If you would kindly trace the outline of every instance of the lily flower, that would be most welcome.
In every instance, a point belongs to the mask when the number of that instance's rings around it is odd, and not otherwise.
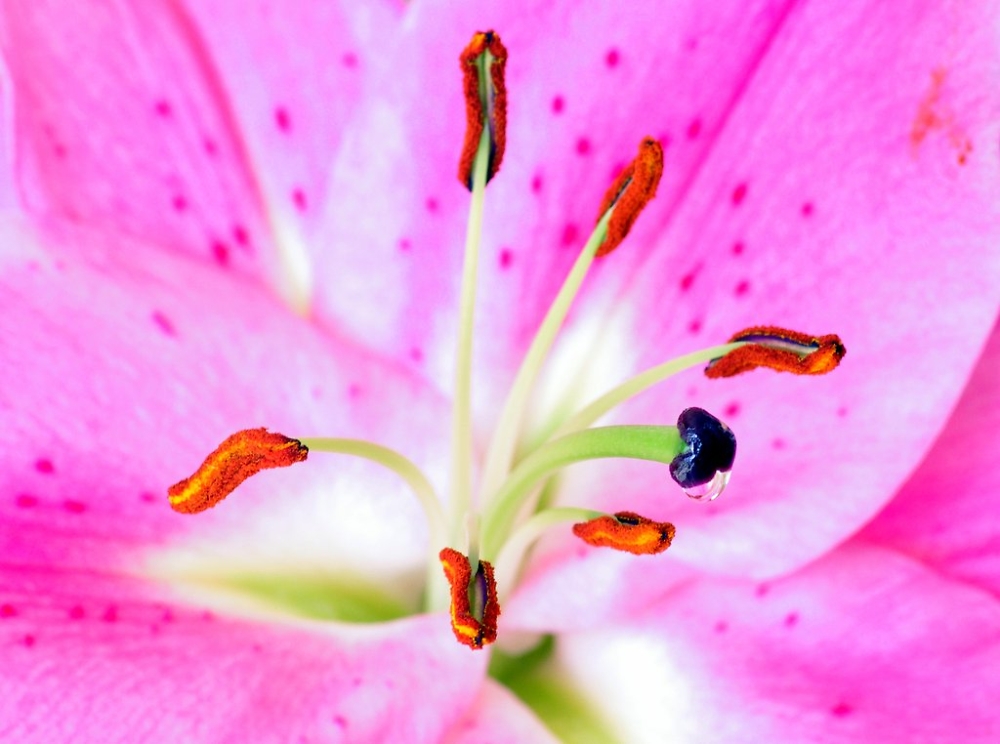
[[[218,0],[202,3],[4,3],[0,15],[7,99],[0,255],[0,438],[0,733],[9,741],[835,741],[994,740],[999,655],[995,443],[1000,208],[995,149],[1000,100],[994,4],[974,2],[935,11],[895,4],[671,3],[476,6],[454,3],[258,6]],[[744,370],[828,371],[843,355],[842,337],[852,352],[835,374],[813,377]],[[642,182],[649,203],[627,212]]]

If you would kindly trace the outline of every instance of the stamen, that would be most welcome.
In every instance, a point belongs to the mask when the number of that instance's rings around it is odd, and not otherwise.
[[[485,127],[489,140],[489,155],[486,179],[487,184],[499,170],[505,149],[506,109],[506,90],[504,78],[507,51],[494,31],[476,33],[459,58],[463,74],[463,85],[466,103],[467,127],[458,172],[459,180],[473,191],[473,166]]]
[[[270,433],[264,427],[237,432],[226,439],[210,454],[194,474],[169,488],[168,495],[170,505],[176,512],[192,514],[204,511],[214,506],[235,490],[243,481],[264,469],[284,467],[306,460],[309,449],[299,441],[277,433]]]
[[[624,240],[641,211],[654,198],[663,170],[663,149],[656,140],[648,137],[641,142],[638,155],[622,172],[608,190],[600,207],[598,221],[613,207],[614,211],[609,225],[606,239],[596,253],[597,258],[613,251]]]
[[[742,342],[746,344],[710,362],[705,371],[705,375],[710,378],[730,377],[761,367],[803,375],[825,374],[836,368],[846,353],[846,349],[838,336],[833,334],[815,337],[793,331],[770,326],[760,326],[747,329],[734,335],[730,342]]]
[[[585,542],[596,547],[608,547],[637,555],[651,555],[661,553],[669,547],[675,534],[675,527],[668,522],[659,523],[631,512],[619,512],[612,515],[605,515],[573,526],[573,533]]]
[[[451,589],[450,615],[454,635],[459,642],[473,649],[479,649],[494,642],[497,636],[497,621],[500,611],[492,564],[481,560],[473,577],[468,558],[456,550],[446,547],[440,551],[439,557]]]
[[[675,457],[670,464],[671,476],[691,498],[713,500],[724,490],[728,482],[736,451],[736,440],[732,431],[716,417],[701,408],[692,407],[684,410],[679,417],[677,427],[681,438],[686,445],[683,452]]]

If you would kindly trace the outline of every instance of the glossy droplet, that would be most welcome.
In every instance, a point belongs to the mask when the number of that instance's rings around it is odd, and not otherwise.
[[[724,491],[729,482],[731,475],[731,471],[718,471],[711,480],[703,484],[683,489],[686,495],[695,500],[700,501],[713,501]]]

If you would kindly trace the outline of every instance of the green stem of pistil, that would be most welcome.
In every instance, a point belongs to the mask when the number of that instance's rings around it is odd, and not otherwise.
[[[573,507],[560,507],[545,510],[536,514],[515,530],[504,544],[498,555],[494,568],[501,604],[515,581],[522,561],[528,549],[546,530],[555,525],[567,522],[585,522],[603,516],[605,512]]]
[[[676,428],[671,426],[610,426],[579,431],[550,442],[537,449],[516,466],[485,510],[483,521],[482,557],[490,561],[499,551],[524,500],[531,495],[536,484],[554,471],[580,461],[604,458],[627,458],[669,463],[684,450],[685,445]]]
[[[577,259],[537,332],[516,376],[503,408],[502,414],[487,453],[481,488],[484,507],[499,488],[511,466],[522,419],[535,381],[550,349],[593,261],[595,253],[606,237],[608,223],[613,210],[609,210],[598,223]]]
[[[451,529],[449,545],[458,548],[464,541],[466,531],[470,541],[477,537],[463,520],[470,514],[472,441],[471,420],[471,376],[475,297],[480,238],[482,230],[485,190],[491,144],[488,129],[484,127],[473,166],[473,185],[467,231],[460,302],[459,333],[456,355],[454,400],[452,417],[451,468]]]
[[[656,384],[682,371],[694,366],[700,365],[721,357],[733,350],[745,345],[745,341],[712,347],[687,354],[647,370],[631,378],[594,401],[567,419],[551,434],[545,438],[557,438],[584,429],[597,421],[611,410]]]
[[[343,438],[308,437],[298,439],[311,451],[358,456],[383,466],[399,475],[411,488],[424,510],[429,529],[429,550],[431,554],[427,570],[427,591],[425,602],[428,608],[440,609],[448,606],[448,587],[441,570],[437,554],[446,541],[446,523],[439,499],[432,485],[420,469],[410,460],[395,450],[364,440]]]

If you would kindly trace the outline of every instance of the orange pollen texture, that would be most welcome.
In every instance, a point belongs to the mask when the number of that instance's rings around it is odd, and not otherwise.
[[[443,548],[439,554],[445,576],[449,583],[451,590],[450,612],[453,631],[457,641],[475,650],[494,642],[497,636],[497,621],[500,611],[492,564],[480,560],[476,578],[472,577],[470,564],[466,556],[450,548]],[[473,613],[470,601],[470,586],[473,581],[480,582],[485,588],[485,595],[481,612],[481,617],[477,618]]]
[[[660,143],[648,136],[640,143],[638,155],[621,173],[606,192],[598,214],[598,223],[608,210],[615,207],[608,228],[607,237],[598,249],[595,255],[599,257],[610,253],[624,240],[641,211],[654,197],[663,172],[663,152]]]
[[[471,190],[473,186],[472,171],[480,140],[487,118],[489,118],[491,137],[491,148],[486,181],[490,181],[499,170],[505,150],[506,132],[506,109],[507,97],[504,75],[507,52],[498,35],[492,31],[476,33],[459,58],[463,76],[463,89],[466,103],[467,126],[458,171],[459,180]],[[491,111],[484,111],[484,103],[480,97],[479,72],[478,59],[488,51],[494,58],[490,65],[490,74],[494,96]]]
[[[301,442],[277,433],[269,433],[264,427],[236,432],[230,436],[215,449],[192,476],[168,488],[169,504],[175,511],[183,513],[198,513],[216,505],[248,478],[264,469],[290,466],[307,458],[308,450]]]
[[[710,363],[704,372],[708,378],[730,377],[761,367],[803,375],[814,375],[825,374],[835,369],[846,354],[846,349],[837,335],[811,336],[797,332],[770,326],[761,326],[747,329],[736,334],[730,339],[730,343],[753,339],[748,345],[741,347]],[[813,349],[808,353],[803,355],[779,346],[769,346],[767,341],[760,341],[761,337],[771,338],[778,344],[799,346],[804,350]]]
[[[612,515],[606,515],[572,526],[575,535],[590,545],[597,547],[608,547],[637,555],[651,555],[661,553],[669,547],[675,534],[675,526],[666,522],[656,522],[631,512],[619,512]]]

